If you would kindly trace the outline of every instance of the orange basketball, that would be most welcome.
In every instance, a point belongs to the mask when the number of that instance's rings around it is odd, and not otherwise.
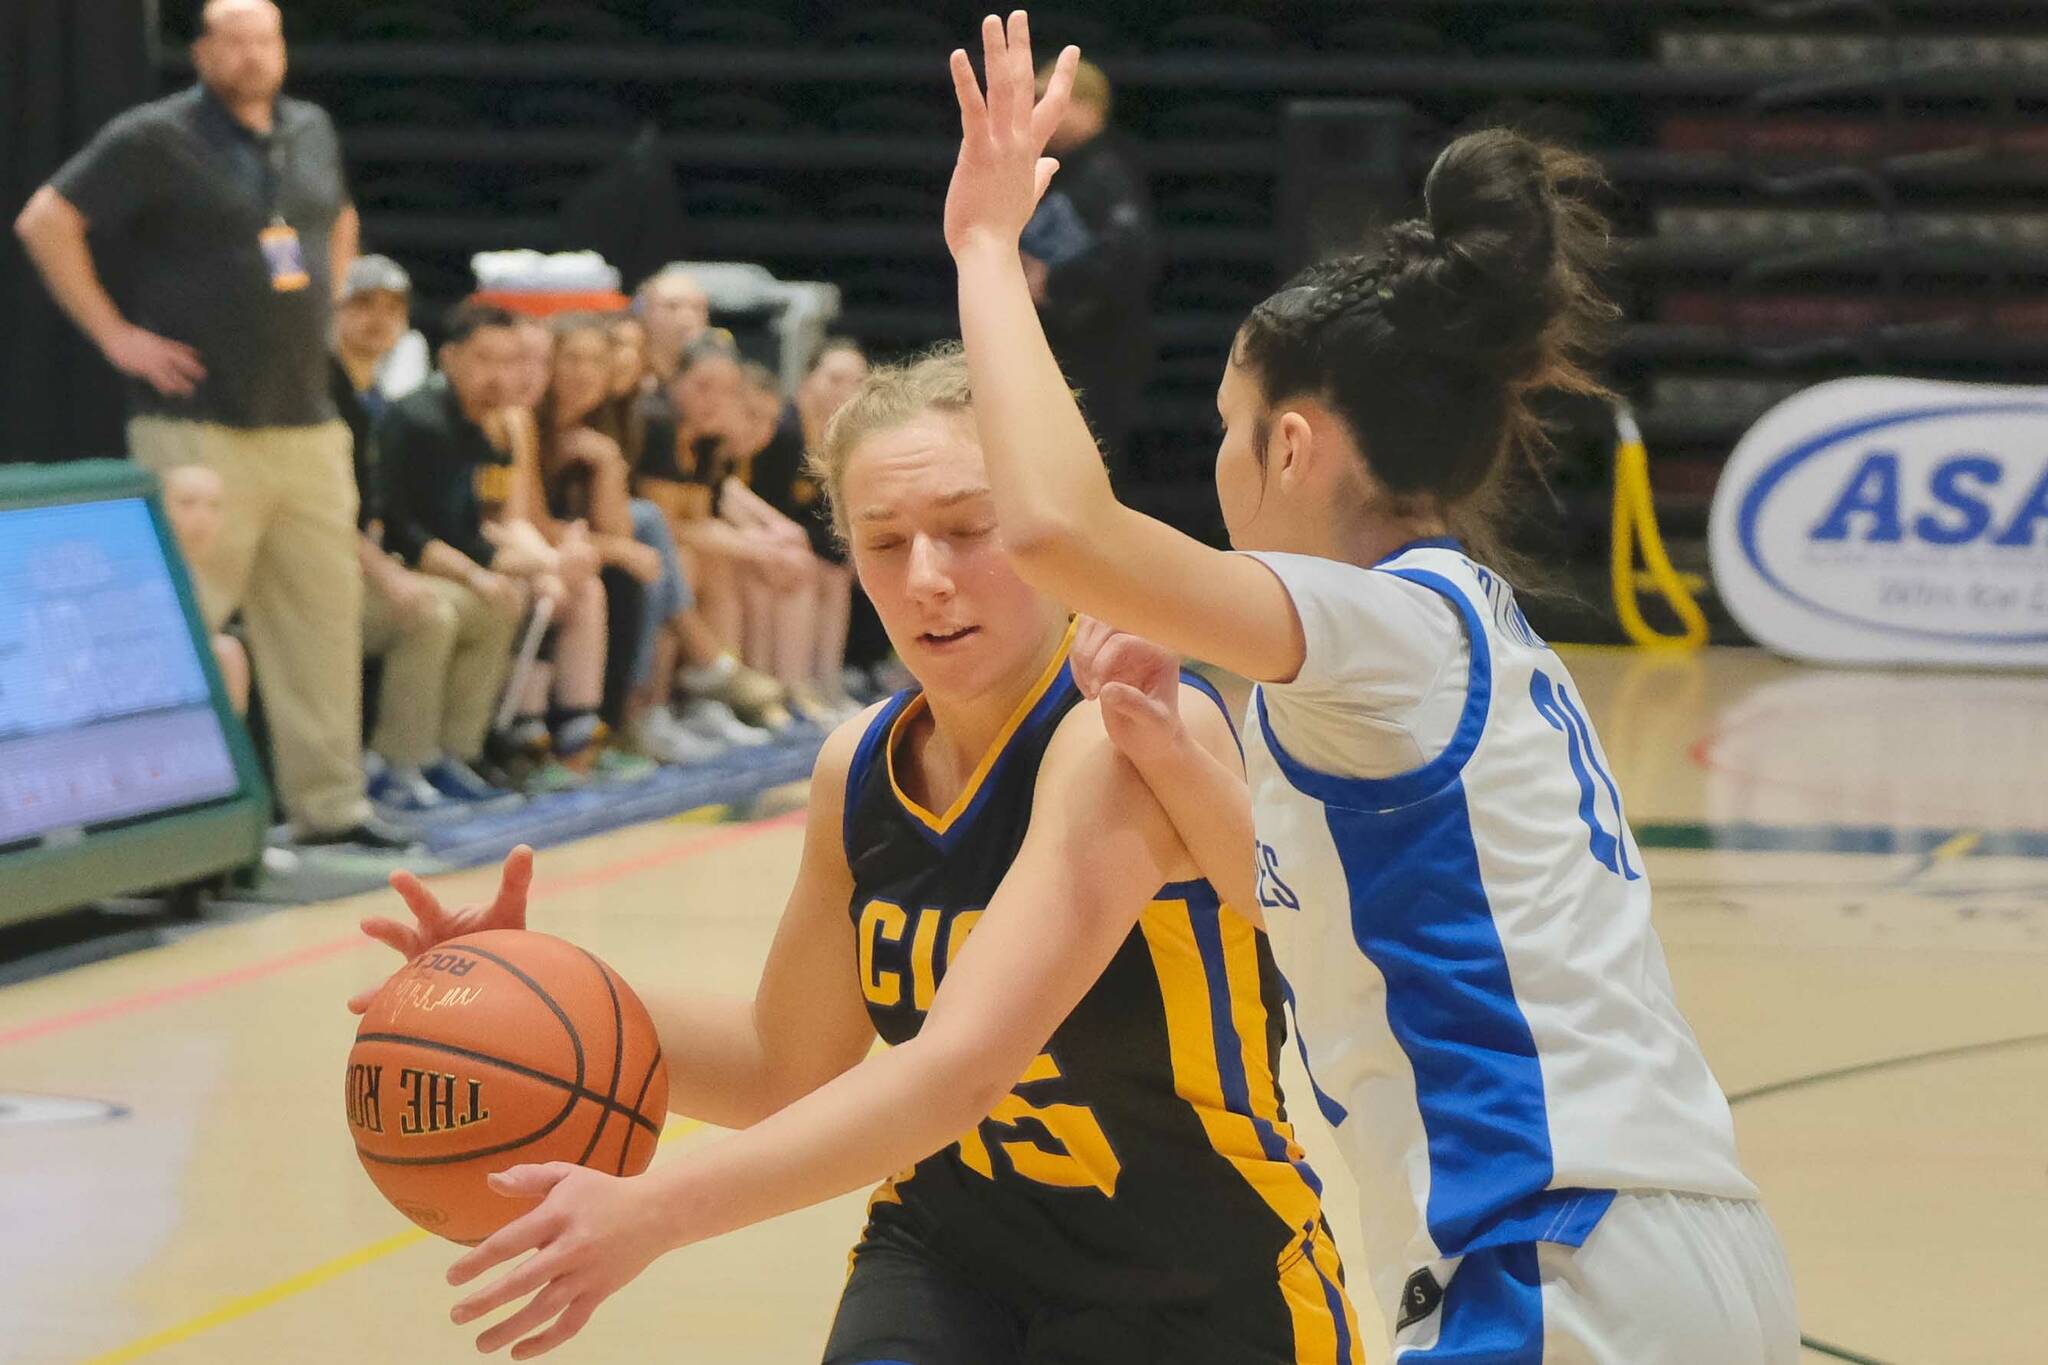
[[[653,1024],[641,1001],[621,978],[595,956],[561,939],[531,931],[494,930],[453,939],[409,962],[382,987],[363,1018],[349,1059],[346,1083],[347,1117],[359,1157],[378,1190],[415,1223],[457,1243],[474,1244],[530,1208],[536,1201],[507,1198],[488,1189],[487,1175],[519,1164],[567,1161],[616,1175],[637,1175],[649,1165],[667,1111],[667,1071]]]

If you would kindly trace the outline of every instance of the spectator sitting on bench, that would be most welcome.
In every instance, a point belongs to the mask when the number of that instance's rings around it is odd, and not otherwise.
[[[519,685],[517,721],[498,744],[500,756],[529,790],[549,790],[581,781],[568,762],[587,766],[606,731],[596,712],[602,699],[606,614],[596,552],[582,531],[572,528],[561,547],[551,546],[526,517],[528,496],[515,465],[508,408],[522,382],[519,332],[512,314],[493,306],[467,301],[451,313],[441,354],[442,373],[413,394],[391,405],[376,430],[385,499],[387,544],[419,571],[455,584],[505,612],[522,612],[529,602],[544,601],[552,614],[550,667],[534,667]]]
[[[225,486],[220,474],[204,465],[182,465],[167,470],[162,477],[162,505],[187,565],[203,561],[216,541],[224,514]],[[225,630],[213,632],[210,641],[224,687],[237,714],[247,714],[251,679],[247,653],[240,640]]]

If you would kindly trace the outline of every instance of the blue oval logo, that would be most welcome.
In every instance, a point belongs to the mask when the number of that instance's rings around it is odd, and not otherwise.
[[[1757,526],[1770,495],[1798,468],[1848,442],[1880,432],[1960,417],[2010,416],[2030,414],[2048,416],[2048,401],[1999,401],[1910,408],[1860,419],[1822,432],[1789,449],[1770,462],[1742,498],[1738,513],[1737,534],[1743,555],[1762,580],[1787,599],[1825,618],[1893,635],[1947,642],[1992,645],[2048,643],[2048,630],[2027,629],[2005,632],[1954,631],[1907,625],[1850,612],[1823,603],[1789,585],[1763,557]]]

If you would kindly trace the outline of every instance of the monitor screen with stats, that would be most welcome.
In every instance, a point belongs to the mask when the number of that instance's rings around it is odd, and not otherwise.
[[[146,497],[132,496],[43,506],[0,506],[0,848],[66,837],[228,798],[243,785],[200,651],[206,647],[182,607],[157,520]]]

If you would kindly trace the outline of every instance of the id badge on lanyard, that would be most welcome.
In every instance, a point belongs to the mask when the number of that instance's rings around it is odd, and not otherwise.
[[[307,288],[311,281],[299,235],[284,219],[278,209],[278,201],[285,170],[285,149],[274,133],[265,146],[265,196],[271,207],[269,224],[259,233],[259,245],[270,274],[273,290],[280,293],[291,293]]]
[[[295,292],[307,288],[311,281],[305,262],[301,240],[297,232],[280,218],[273,218],[272,222],[259,233],[259,243],[270,274],[273,290],[282,293]]]

